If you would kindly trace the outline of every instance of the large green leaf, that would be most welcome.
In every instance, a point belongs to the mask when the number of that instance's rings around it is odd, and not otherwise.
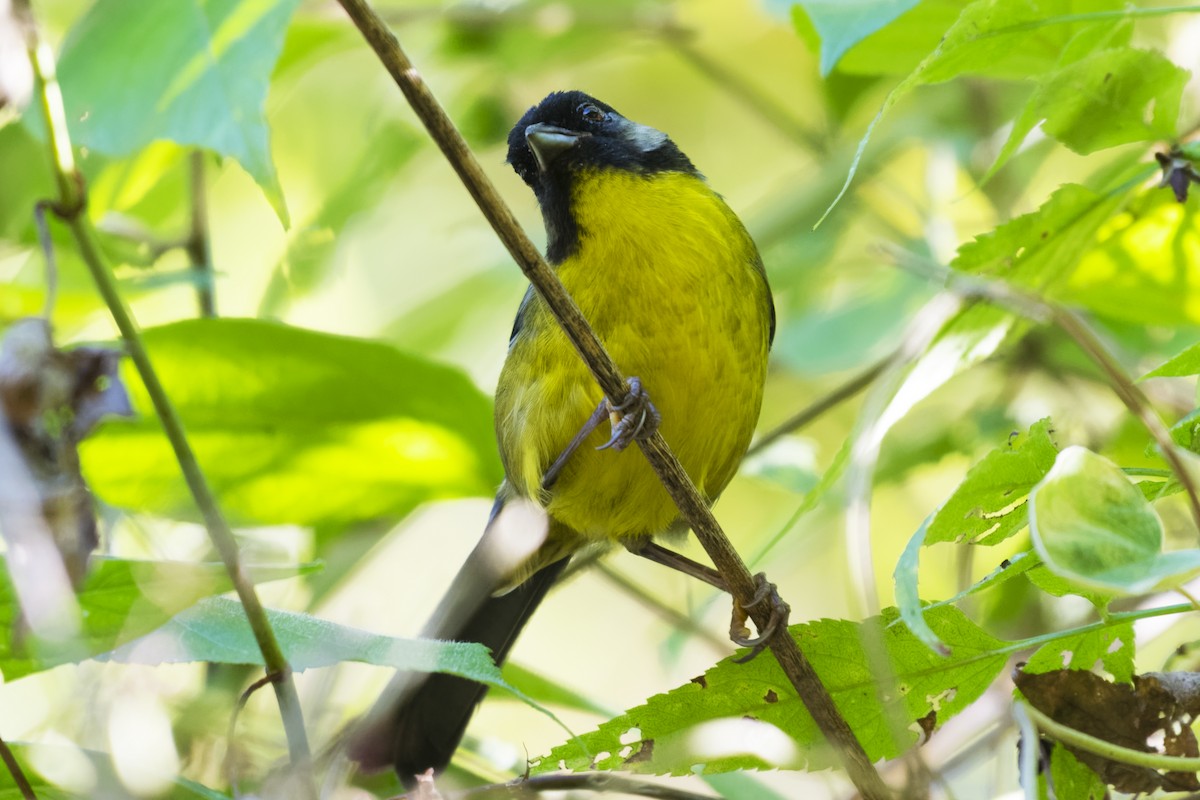
[[[376,342],[329,335],[264,321],[243,319],[189,320],[145,331],[146,344],[204,470],[224,508],[235,521],[247,523],[339,524],[362,520],[399,518],[424,500],[491,493],[502,477],[491,429],[490,401],[460,372]],[[109,504],[188,520],[196,517],[194,506],[150,403],[132,369],[125,372],[139,419],[108,424],[81,447],[85,475],[96,493]]]
[[[128,155],[159,138],[199,146],[236,159],[260,185],[286,226],[287,212],[270,153],[264,106],[269,78],[281,48],[287,24],[299,0],[165,0],[149,3],[132,0],[98,0],[71,30],[60,59],[59,76],[75,143],[109,155]]]
[[[1047,476],[1029,494],[1029,516],[1032,541],[1048,570],[1081,586],[1106,592],[1136,594],[1179,585],[1200,571],[1200,550],[1185,550],[1162,553],[1163,529],[1161,520],[1137,487],[1110,461],[1082,447],[1074,446],[1062,451]]]
[[[646,703],[555,749],[532,765],[533,775],[557,770],[624,769],[646,773],[679,775],[782,766],[821,769],[837,761],[774,658],[760,658],[738,665],[731,656],[688,684],[649,699]],[[902,625],[893,625],[898,615],[894,608],[860,623],[828,619],[794,626],[790,629],[871,759],[890,758],[902,753],[917,740],[917,721],[938,726],[977,699],[1004,667],[1003,643],[986,634],[956,609],[947,607],[929,611],[926,619],[939,637],[951,647],[952,655],[944,658],[932,652]],[[885,674],[895,679],[896,692],[890,691]]]
[[[73,663],[111,650],[118,645],[143,635],[159,627],[175,614],[203,598],[232,590],[224,564],[146,561],[103,558],[96,559],[77,596],[81,619],[79,635],[70,641],[58,643],[33,642],[19,633],[20,608],[6,568],[0,571],[0,669],[6,682],[62,663]],[[255,567],[248,570],[249,577],[256,582],[281,579],[311,571],[312,567]]]
[[[820,38],[820,72],[823,77],[828,74],[847,50],[866,37],[884,27],[917,4],[921,0],[799,0],[796,8],[803,10]]]
[[[479,643],[396,638],[338,624],[307,614],[267,609],[267,617],[292,670],[330,667],[349,660],[409,672],[434,672],[450,674],[506,690],[558,722],[556,717],[505,680],[487,648]],[[213,596],[182,612],[157,630],[112,652],[108,657],[117,662],[152,665],[201,662],[262,666],[262,654],[241,605],[233,600]]]
[[[297,671],[333,666],[348,660],[409,671],[444,672],[517,692],[504,680],[488,649],[479,643],[396,638],[342,625],[307,614],[267,609],[268,618],[290,666]],[[153,665],[201,662],[263,666],[262,654],[241,605],[230,598],[210,597],[181,612],[147,636],[116,649],[107,657],[116,662]]]

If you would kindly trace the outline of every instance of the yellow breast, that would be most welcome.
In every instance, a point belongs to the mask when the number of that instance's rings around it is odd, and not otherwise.
[[[700,178],[680,173],[660,173],[650,177],[612,169],[579,177],[573,191],[573,211],[580,230],[580,246],[556,270],[625,376],[638,376],[664,419],[660,430],[698,487],[713,499],[734,475],[757,423],[766,371],[770,309],[769,291],[752,240],[731,210]],[[539,298],[534,298],[502,372],[496,399],[496,426],[509,483],[521,496],[538,497],[543,472],[555,460],[603,398],[599,388]],[[589,538],[616,539],[662,533],[678,515],[675,507],[636,446],[622,452],[594,450],[610,436],[604,423],[572,457],[545,500],[550,516]]]

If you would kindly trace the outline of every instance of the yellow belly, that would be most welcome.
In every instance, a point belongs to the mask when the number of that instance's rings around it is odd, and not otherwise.
[[[638,376],[663,419],[660,431],[700,490],[714,499],[733,476],[749,442],[759,415],[767,359],[770,300],[753,243],[732,211],[698,177],[666,172],[651,177],[614,172],[580,178],[575,187],[573,208],[582,233],[579,250],[559,266],[557,272],[625,376]],[[611,435],[606,422],[575,452],[547,496],[540,493],[542,476],[603,399],[599,388],[539,298],[534,297],[502,372],[496,399],[496,426],[510,487],[518,494],[543,500],[552,518],[589,538],[618,539],[659,534],[677,518],[677,510],[636,446],[621,452],[594,449]]]

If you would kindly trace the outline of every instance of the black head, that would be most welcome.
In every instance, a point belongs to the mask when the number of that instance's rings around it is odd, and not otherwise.
[[[542,207],[550,239],[548,256],[554,261],[566,255],[575,245],[578,233],[569,209],[572,178],[580,171],[592,169],[617,169],[646,175],[668,171],[699,175],[692,163],[663,132],[627,119],[610,106],[581,91],[553,92],[540,103],[527,111],[509,134],[508,162],[525,182],[532,187]]]
[[[630,121],[610,106],[582,92],[553,92],[525,114],[509,134],[508,161],[525,182],[537,191],[546,174],[571,172],[583,168],[609,167],[645,173],[661,171],[695,172],[695,168],[667,135],[650,127]]]

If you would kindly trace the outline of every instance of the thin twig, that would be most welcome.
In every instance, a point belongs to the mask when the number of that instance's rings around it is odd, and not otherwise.
[[[507,249],[551,310],[610,401],[616,404],[623,400],[628,389],[620,372],[554,273],[540,255],[484,173],[455,126],[401,48],[399,42],[365,0],[340,0],[341,4],[380,59]],[[757,583],[714,519],[705,499],[694,486],[659,432],[638,444],[729,587],[735,603],[749,611],[760,632],[770,629],[772,609],[767,604],[754,602]],[[850,778],[868,800],[892,796],[823,684],[785,626],[776,625],[768,639],[770,648],[820,729],[840,757]]]
[[[215,284],[210,249],[205,160],[205,152],[197,147],[190,155],[190,173],[191,215],[190,228],[184,245],[192,268],[197,274],[196,290],[198,307],[201,316],[211,318],[216,316]]]
[[[474,788],[451,795],[455,800],[498,798],[528,798],[544,792],[574,790],[589,791],[599,793],[619,792],[625,794],[665,800],[718,800],[714,795],[696,793],[649,781],[607,772],[559,774],[523,778],[507,783]]]
[[[52,318],[54,308],[56,301],[58,274],[54,248],[46,217],[46,212],[52,203],[46,200],[40,200],[35,205],[34,211],[35,225],[40,246],[43,252],[45,266],[44,277],[46,290],[42,316],[49,322]]]
[[[598,573],[634,599],[658,615],[676,628],[701,639],[715,648],[723,654],[727,654],[730,646],[729,641],[716,635],[708,628],[699,624],[692,618],[658,599],[624,575],[619,573],[606,563],[601,562],[594,567]]]
[[[274,684],[288,743],[292,767],[302,776],[311,769],[311,758],[301,707],[289,664],[280,647],[256,591],[242,567],[237,541],[224,517],[192,451],[181,422],[151,362],[137,325],[118,289],[87,213],[83,177],[75,168],[61,93],[58,87],[53,56],[47,44],[41,40],[31,19],[26,26],[27,47],[39,84],[42,109],[51,144],[51,165],[60,188],[60,200],[52,209],[70,227],[82,257],[114,319],[164,429],[192,495],[205,520],[207,530],[226,567],[263,656],[266,672],[279,677]],[[310,796],[316,797],[312,780],[301,780]]]
[[[0,756],[7,768],[14,782],[20,790],[24,800],[37,800],[37,796],[28,779],[7,742],[0,738]]]
[[[238,786],[238,779],[235,768],[234,760],[237,722],[239,717],[253,694],[268,684],[276,680],[277,676],[273,674],[266,674],[253,682],[241,693],[230,716],[226,737],[226,750],[223,768],[226,778],[235,797],[241,796]]]
[[[1004,307],[1037,323],[1054,325],[1068,335],[1084,353],[1104,374],[1110,387],[1127,408],[1143,425],[1158,446],[1176,478],[1186,493],[1194,522],[1200,533],[1200,495],[1195,478],[1184,462],[1166,426],[1159,417],[1142,391],[1129,377],[1099,338],[1077,313],[1057,303],[1035,295],[997,279],[959,272],[911,253],[885,246],[900,267],[938,282],[961,295],[975,298]]]
[[[852,398],[876,380],[893,360],[894,354],[889,356],[866,368],[845,382],[758,438],[747,451],[747,457],[754,455],[779,439],[810,424],[818,418],[842,403]]]

